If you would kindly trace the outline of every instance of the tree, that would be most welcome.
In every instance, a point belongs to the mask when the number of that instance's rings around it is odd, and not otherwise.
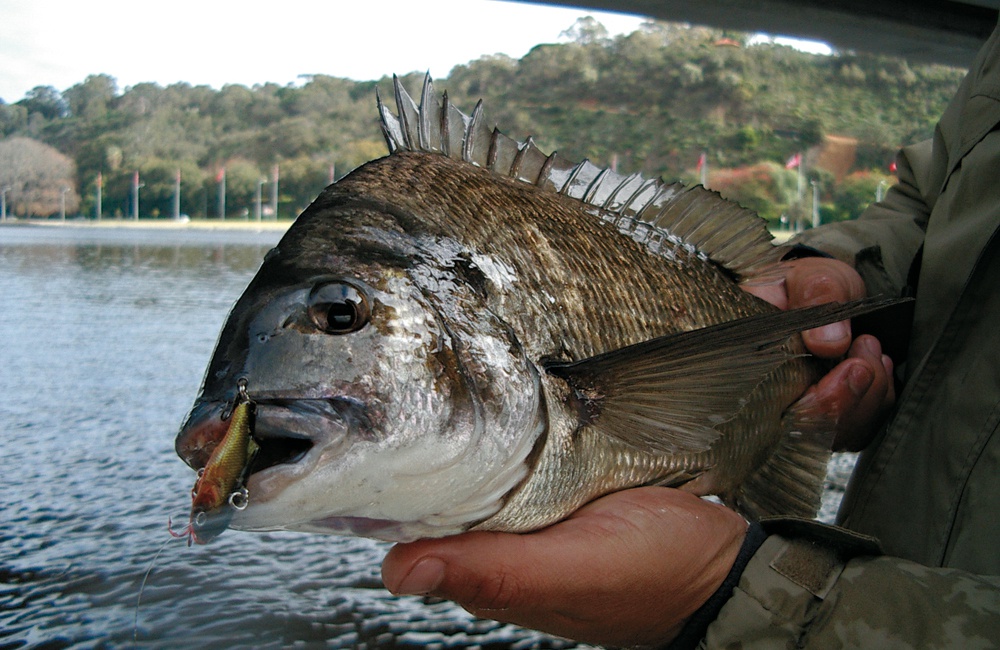
[[[71,115],[91,120],[95,120],[104,117],[109,107],[117,95],[117,84],[115,79],[105,74],[87,76],[84,82],[75,85],[65,91],[63,95]]]
[[[0,187],[8,188],[8,202],[12,213],[23,216],[47,216],[60,213],[65,198],[65,209],[67,213],[75,213],[79,205],[79,197],[75,189],[75,166],[72,160],[46,144],[25,137],[15,137],[0,141]]]
[[[28,112],[23,106],[17,105],[9,105],[0,103],[0,137],[4,137],[25,128],[28,121]]]
[[[577,19],[575,23],[569,28],[563,31],[560,36],[569,38],[578,43],[585,45],[606,43],[609,38],[609,33],[606,27],[593,17],[588,15]]]
[[[26,94],[25,98],[16,103],[27,110],[29,117],[33,114],[37,114],[49,121],[68,115],[68,108],[66,102],[58,90],[51,86],[37,86]]]
[[[447,89],[451,103],[469,113],[482,97],[487,121],[520,140],[531,134],[541,149],[574,160],[589,158],[599,165],[615,164],[620,173],[637,172],[671,179],[689,173],[703,151],[710,155],[712,174],[728,168],[752,168],[765,160],[778,164],[820,142],[827,133],[858,138],[856,169],[885,169],[898,145],[927,138],[962,77],[962,71],[938,66],[918,66],[881,57],[846,52],[824,58],[770,43],[749,46],[745,36],[701,27],[650,21],[631,34],[610,38],[601,23],[588,16],[565,32],[572,41],[537,46],[521,59],[492,55],[455,67],[447,78],[435,80],[438,92]],[[105,213],[128,212],[131,176],[138,169],[146,186],[141,194],[142,215],[172,211],[173,179],[179,166],[183,177],[182,210],[194,215],[214,214],[218,187],[212,180],[221,164],[227,165],[227,206],[231,214],[254,204],[259,174],[281,164],[280,214],[289,214],[309,203],[326,183],[332,163],[340,175],[385,151],[373,105],[376,85],[385,101],[392,102],[391,78],[361,82],[319,74],[306,76],[303,84],[210,87],[140,83],[118,92],[113,77],[94,74],[61,94],[50,86],[37,86],[18,104],[0,104],[0,137],[28,136],[72,157],[87,201],[91,202],[98,173],[102,175]],[[761,170],[734,178],[733,191],[768,214],[778,211],[788,181],[794,190],[796,175]],[[402,75],[404,86],[418,96],[423,74]],[[857,193],[867,198],[871,186]]]

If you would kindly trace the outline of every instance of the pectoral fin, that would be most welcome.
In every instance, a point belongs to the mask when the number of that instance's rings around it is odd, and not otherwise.
[[[672,454],[706,451],[721,436],[716,426],[732,418],[741,408],[755,387],[770,373],[794,356],[785,345],[789,337],[804,330],[847,319],[897,303],[897,299],[873,298],[842,304],[836,303],[788,311],[780,311],[747,317],[691,331],[668,335],[592,357],[578,362],[551,364],[545,368],[551,374],[565,379],[573,388],[582,408],[581,420],[591,428],[643,451]]]

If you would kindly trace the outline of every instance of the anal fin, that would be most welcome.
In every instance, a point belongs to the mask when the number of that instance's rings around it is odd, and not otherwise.
[[[781,423],[784,434],[769,458],[736,489],[733,494],[723,495],[724,501],[753,521],[769,516],[791,516],[814,518],[819,510],[834,434],[834,422],[816,413],[806,400],[792,405],[784,415]]]

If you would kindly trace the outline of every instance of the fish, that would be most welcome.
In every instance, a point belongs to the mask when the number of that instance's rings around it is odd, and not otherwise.
[[[394,76],[395,113],[377,94],[375,103],[390,154],[365,164],[324,190],[267,255],[225,322],[194,406],[175,440],[176,453],[192,468],[202,467],[226,432],[221,416],[238,381],[248,381],[257,412],[252,437],[260,449],[247,475],[250,506],[232,514],[231,528],[251,531],[290,530],[404,541],[479,530],[527,532],[553,524],[601,495],[635,486],[661,485],[717,497],[751,519],[774,514],[813,516],[818,506],[834,426],[796,401],[827,369],[805,350],[798,332],[881,308],[883,298],[783,312],[741,288],[741,283],[775,281],[776,266],[790,248],[775,244],[761,217],[708,189],[646,178],[542,153],[530,137],[520,142],[487,125],[481,101],[468,115],[437,94],[427,75],[418,104]]]

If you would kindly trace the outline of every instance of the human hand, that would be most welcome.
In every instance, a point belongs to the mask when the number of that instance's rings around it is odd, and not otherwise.
[[[805,392],[794,407],[809,412],[828,421],[834,422],[835,437],[831,448],[835,451],[859,451],[867,447],[882,422],[895,402],[895,389],[893,379],[893,361],[886,355],[882,354],[880,343],[874,336],[863,335],[854,340],[845,359]]]
[[[423,540],[394,546],[383,561],[382,576],[386,587],[394,594],[427,594],[454,601],[474,615],[528,627],[586,643],[616,646],[666,644],[678,634],[687,618],[717,590],[732,567],[746,533],[747,523],[736,512],[681,491],[657,486],[616,492],[586,505],[565,520],[529,534],[472,532],[448,538]]]
[[[844,321],[803,332],[803,341],[810,352],[822,358],[836,358],[846,354],[846,358],[806,392],[795,408],[807,408],[835,423],[834,450],[857,451],[866,447],[881,421],[895,401],[892,360],[882,352],[880,343],[872,336],[862,335],[853,341],[849,321]],[[833,301],[840,302],[859,299],[865,296],[864,282],[853,268],[838,260],[811,256],[782,263],[784,274],[781,282],[762,284],[746,284],[745,289],[782,309],[811,306]]]
[[[866,294],[864,281],[854,268],[839,260],[820,257],[807,257],[781,263],[782,276],[779,281],[757,284],[752,282],[741,285],[744,289],[783,310],[814,306],[831,302],[846,302],[863,298]],[[842,321],[803,332],[803,341],[810,352],[822,358],[834,358],[842,356],[848,351],[852,339],[849,321]]]

